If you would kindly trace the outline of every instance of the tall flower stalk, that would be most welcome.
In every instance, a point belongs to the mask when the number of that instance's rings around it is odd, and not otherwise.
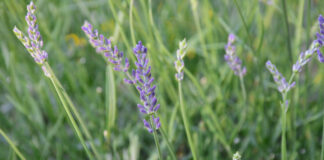
[[[227,45],[226,43],[225,48],[226,53],[224,56],[224,58],[228,65],[233,71],[235,75],[239,77],[241,89],[243,100],[244,101],[242,110],[238,124],[234,129],[231,136],[231,139],[235,139],[234,138],[242,127],[244,123],[246,116],[247,107],[246,106],[247,101],[246,98],[246,89],[244,81],[244,77],[246,73],[246,67],[244,66],[242,66],[242,60],[237,56],[236,51],[236,47],[234,44],[236,38],[234,34],[230,34],[229,33]]]
[[[90,43],[96,50],[99,53],[106,59],[108,68],[106,68],[107,72],[106,77],[106,82],[109,78],[109,82],[106,83],[106,91],[109,91],[109,97],[105,97],[110,103],[109,108],[107,109],[108,120],[107,118],[108,129],[111,129],[114,123],[116,115],[116,106],[111,104],[112,99],[110,95],[115,95],[115,89],[114,82],[112,83],[110,82],[114,80],[113,75],[113,70],[118,71],[124,72],[127,77],[123,80],[129,84],[133,84],[136,88],[140,95],[140,98],[143,104],[139,104],[137,105],[141,113],[148,115],[143,120],[144,125],[150,133],[153,133],[154,138],[159,154],[161,160],[162,158],[159,142],[156,130],[160,128],[161,126],[159,118],[156,113],[160,106],[160,104],[157,104],[157,98],[155,97],[155,93],[156,85],[153,85],[152,83],[154,79],[151,75],[151,66],[149,66],[149,60],[147,54],[147,48],[142,45],[142,42],[139,42],[133,50],[134,53],[137,60],[135,63],[137,69],[133,70],[130,75],[128,71],[129,67],[129,60],[124,56],[123,52],[119,52],[117,46],[112,49],[111,41],[107,38],[106,38],[95,29],[93,29],[92,25],[86,21],[82,27],[82,29],[85,33],[88,38]],[[172,149],[172,147],[166,136],[161,128],[161,132],[163,136],[167,143],[168,148],[172,158],[177,159]],[[108,131],[107,138],[109,138],[109,130]]]
[[[21,160],[26,160],[26,158],[24,156],[15,145],[12,140],[8,137],[4,131],[0,128],[0,135],[2,135],[6,141],[7,141],[10,146]]]
[[[197,160],[198,158],[197,151],[193,142],[190,129],[190,124],[188,120],[186,110],[183,99],[182,85],[182,81],[184,76],[183,70],[184,66],[184,62],[183,59],[187,52],[187,44],[185,39],[179,43],[179,48],[177,51],[177,59],[175,62],[175,67],[177,72],[175,75],[176,79],[178,82],[178,90],[179,94],[180,104],[181,113],[185,129],[186,134],[190,149],[192,153],[193,157],[194,160]]]
[[[87,139],[89,139],[89,143],[97,159],[101,159],[99,158],[99,154],[92,141],[92,138],[88,130],[71,100],[59,81],[56,77],[47,61],[47,56],[48,58],[47,52],[42,49],[43,43],[42,37],[38,29],[38,26],[36,22],[36,14],[35,16],[36,7],[32,1],[28,4],[27,9],[26,21],[28,25],[28,37],[23,34],[17,27],[14,27],[13,31],[17,37],[23,44],[29,53],[33,58],[37,64],[41,67],[46,77],[50,79],[57,93],[65,111],[67,116],[71,123],[73,128],[83,147],[89,159],[94,159],[92,154],[86,145],[85,140],[72,114],[74,114],[76,118],[80,124],[83,131]]]
[[[124,57],[123,52],[120,52],[116,45],[113,49],[111,42],[111,40],[107,38],[103,35],[98,33],[98,30],[94,29],[92,25],[89,22],[85,21],[83,26],[81,27],[84,32],[88,38],[90,43],[96,50],[99,53],[103,56],[107,63],[106,70],[106,80],[105,95],[106,93],[105,101],[107,116],[107,133],[106,138],[109,143],[111,131],[115,126],[116,117],[117,113],[116,102],[116,91],[113,70],[127,72],[129,68],[129,62],[127,58],[125,58],[124,63],[123,65],[122,62]]]
[[[155,93],[156,85],[153,85],[154,79],[151,74],[151,67],[149,64],[149,59],[147,53],[147,48],[143,45],[140,40],[133,50],[136,57],[136,63],[135,61],[136,70],[133,69],[131,75],[128,74],[128,79],[124,79],[125,82],[131,84],[135,85],[140,95],[141,104],[136,104],[140,112],[146,115],[146,116],[143,120],[144,125],[148,132],[153,133],[154,138],[156,146],[158,151],[159,157],[162,160],[162,154],[160,148],[159,140],[158,138],[157,131],[161,126],[160,119],[157,115],[157,112],[160,107],[160,104],[157,104],[157,99]]]
[[[317,33],[317,39],[319,46],[319,47],[323,47],[324,45],[324,18],[321,14],[318,19],[319,22],[320,32]],[[322,143],[321,156],[321,160],[324,160],[324,116],[323,118],[323,122],[322,139]],[[318,50],[317,48],[318,57],[319,61],[323,63],[324,63],[324,58],[321,51],[321,48],[319,48]]]
[[[295,82],[293,82],[293,80],[296,75],[297,74],[302,71],[302,67],[303,67],[309,62],[310,62],[315,52],[316,53],[317,53],[318,60],[322,63],[324,63],[324,58],[321,51],[324,45],[324,18],[320,15],[318,19],[319,23],[320,31],[317,35],[317,39],[314,40],[311,45],[309,49],[304,52],[301,52],[296,62],[292,67],[292,73],[290,77],[288,83],[286,80],[284,76],[277,70],[276,66],[271,63],[271,61],[267,61],[266,64],[267,69],[270,71],[277,86],[278,91],[280,92],[282,97],[282,101],[280,102],[281,108],[281,126],[282,130],[281,135],[281,158],[282,160],[286,160],[287,158],[286,139],[286,130],[287,114],[289,107],[289,100],[287,99],[287,95],[291,88],[295,87]],[[324,150],[323,152],[322,150],[322,156],[323,154]]]

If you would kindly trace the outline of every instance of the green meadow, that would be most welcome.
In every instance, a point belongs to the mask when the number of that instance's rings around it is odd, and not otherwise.
[[[287,80],[292,73],[292,66],[298,59],[300,53],[307,50],[314,40],[319,29],[318,18],[320,14],[324,15],[324,0],[54,0],[35,0],[37,23],[44,42],[43,48],[48,54],[47,61],[59,82],[45,76],[40,66],[36,64],[24,46],[17,38],[13,32],[15,26],[27,35],[27,25],[25,19],[27,11],[26,6],[31,2],[26,0],[0,0],[0,160],[28,159],[32,160],[45,159],[77,159],[140,160],[148,159],[211,160],[231,160],[234,153],[239,152],[243,160],[273,160],[282,159],[282,97],[272,76],[265,64],[269,59]],[[324,120],[324,65],[317,60],[317,52],[313,57],[294,78],[296,85],[286,94],[290,104],[286,116],[286,160],[324,160],[320,155],[324,153],[322,140]],[[160,108],[155,114],[160,118],[161,127],[156,132],[156,137],[145,128],[142,119],[149,117],[140,112],[137,105],[141,103],[137,88],[124,82],[125,73],[111,71],[111,64],[91,46],[86,35],[80,27],[87,21],[102,34],[111,39],[112,45],[116,45],[130,61],[130,70],[136,67],[133,49],[139,40],[147,47],[149,63],[156,88],[155,92]],[[247,71],[242,80],[233,72],[224,59],[229,33],[236,35],[236,54],[241,60]],[[179,46],[179,41],[187,39],[187,52],[184,58],[184,77],[179,88],[175,75],[177,71],[174,64]],[[75,131],[75,125],[79,127],[83,143]],[[186,116],[189,128],[184,126],[183,113]],[[159,143],[160,157],[156,144],[156,139]],[[66,107],[73,112],[69,117]],[[191,141],[188,140],[188,130],[191,135]],[[72,125],[71,118],[77,122]]]

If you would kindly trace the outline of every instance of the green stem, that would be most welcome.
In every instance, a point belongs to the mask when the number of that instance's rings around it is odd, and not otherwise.
[[[150,123],[152,127],[153,131],[153,134],[156,146],[158,151],[159,157],[160,160],[162,160],[162,156],[160,148],[159,140],[158,139],[157,134],[153,120],[153,116],[150,116]]]
[[[281,141],[281,160],[285,160],[287,159],[286,154],[286,107],[289,107],[285,105],[286,101],[285,103],[286,99],[286,98],[284,95],[283,101],[281,105],[282,119],[280,120],[282,120],[281,124],[282,128]]]
[[[120,19],[119,19],[117,14],[113,3],[112,0],[108,0],[108,3],[114,19],[115,19],[117,24],[120,28],[120,30],[121,36],[126,46],[130,51],[131,49],[130,45],[127,39],[124,31],[122,27],[122,25],[120,21]],[[134,58],[133,56],[130,58]]]
[[[190,131],[190,127],[189,123],[187,119],[186,111],[183,100],[182,86],[181,81],[179,81],[178,86],[180,102],[180,105],[181,113],[184,125],[187,137],[189,144],[193,157],[194,160],[197,160],[197,155],[196,150],[194,146]]]
[[[282,0],[282,2],[284,17],[285,24],[287,35],[287,44],[289,56],[291,63],[293,59],[292,58],[292,53],[291,44],[290,35],[290,31],[289,26],[287,13],[286,0]]]
[[[49,77],[52,82],[62,104],[72,125],[73,129],[74,127],[75,132],[79,139],[86,152],[86,153],[91,160],[93,159],[93,157],[90,152],[86,145],[83,137],[71,113],[61,92],[61,91],[57,85],[53,77]],[[54,76],[55,75],[51,73],[52,76]],[[49,72],[49,69],[48,70]]]
[[[243,108],[241,109],[241,113],[239,121],[237,127],[235,127],[232,134],[231,135],[231,139],[230,139],[231,141],[234,140],[234,139],[238,133],[241,129],[243,125],[246,118],[247,106],[246,90],[245,87],[244,80],[243,76],[239,76],[240,80],[241,92],[242,92],[243,100],[243,106],[242,106]]]
[[[107,132],[108,130],[107,140],[109,141],[110,136],[109,136],[115,126],[116,112],[116,96],[115,92],[116,92],[115,88],[114,75],[112,66],[107,64],[106,69],[106,84],[105,91],[106,95],[105,99],[106,101],[107,117]]]
[[[167,136],[162,127],[161,126],[160,130],[162,134],[162,136],[166,142],[167,144],[167,146],[173,160],[176,160],[177,159],[175,155],[174,150],[170,142],[169,141],[169,140]]]
[[[321,148],[322,146],[321,151],[321,160],[324,160],[324,115],[323,117],[323,124],[322,137],[322,145]]]
[[[246,96],[246,91],[244,81],[244,79],[242,75],[238,77],[240,78],[240,84],[243,98],[244,102],[245,105],[246,103],[246,99],[247,101]]]
[[[2,129],[0,129],[0,133],[5,139],[9,144],[10,146],[21,160],[26,160],[26,159],[16,146],[14,144],[11,140],[5,133]]]
[[[93,142],[93,139],[90,133],[80,115],[69,96],[68,95],[62,85],[57,78],[54,73],[52,69],[48,63],[46,62],[45,61],[45,66],[52,77],[50,78],[52,81],[54,86],[54,83],[58,85],[58,89],[59,87],[61,92],[62,92],[65,99],[69,105],[77,120],[80,124],[81,128],[85,134],[86,138],[89,139],[89,143],[97,159],[101,159],[98,151],[95,146]]]
[[[290,103],[286,104],[287,98],[287,91],[285,91],[282,95],[283,101],[281,103],[281,110],[282,114],[281,121],[282,130],[281,139],[281,160],[285,160],[287,159],[286,152],[287,152],[286,145],[286,123],[287,113],[289,108],[289,104]],[[294,76],[295,78],[296,73],[294,71],[289,79],[288,83],[289,85],[292,83]]]
[[[204,36],[202,32],[201,26],[199,20],[200,18],[197,11],[198,4],[197,0],[191,0],[190,3],[191,1],[191,6],[194,18],[194,22],[197,29],[198,30],[199,38],[203,52],[203,53],[206,59],[207,57],[208,59],[208,54],[207,49],[205,43]]]
[[[234,0],[235,5],[239,13],[241,19],[243,23],[243,25],[245,29],[249,40],[249,44],[251,49],[253,53],[255,53],[254,48],[252,43],[252,39],[249,33],[249,30],[246,22],[243,16],[243,14],[237,2],[237,0]]]
[[[137,44],[136,43],[134,31],[133,26],[133,10],[134,0],[130,0],[130,4],[129,15],[130,31],[133,45]]]

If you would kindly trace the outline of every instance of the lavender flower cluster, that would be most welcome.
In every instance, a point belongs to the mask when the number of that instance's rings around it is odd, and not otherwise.
[[[281,73],[277,70],[276,66],[271,63],[271,61],[267,61],[266,64],[267,69],[268,69],[273,76],[273,78],[278,87],[279,92],[284,93],[288,92],[291,88],[295,86],[295,82],[293,82],[290,84],[286,81],[285,77],[283,77]]]
[[[137,105],[140,111],[141,112],[148,115],[152,117],[154,124],[150,124],[149,122],[144,119],[144,125],[148,130],[149,132],[153,132],[153,128],[157,129],[160,128],[160,122],[159,117],[155,117],[156,112],[159,108],[161,104],[157,104],[157,99],[155,95],[155,91],[156,87],[155,85],[151,86],[154,79],[151,75],[151,66],[148,65],[149,61],[147,57],[147,48],[144,47],[140,41],[133,50],[133,51],[137,59],[135,63],[137,69],[132,71],[132,73],[129,77],[129,79],[124,79],[125,82],[131,84],[135,85],[140,94],[140,98],[143,103]],[[126,57],[124,66],[121,63],[124,56],[123,52],[119,52],[116,46],[112,49],[110,40],[106,38],[101,34],[99,35],[98,31],[92,27],[92,25],[86,21],[82,27],[82,29],[85,33],[88,38],[91,45],[95,48],[98,53],[102,53],[106,58],[107,56],[108,61],[114,65],[114,70],[119,71],[127,72],[130,66],[129,61]]]
[[[183,80],[184,75],[183,71],[184,65],[183,59],[187,52],[187,46],[186,39],[182,40],[179,44],[179,49],[177,51],[177,59],[174,64],[175,64],[175,69],[176,67],[177,73],[175,75],[177,80],[179,81]]]
[[[235,52],[236,52],[236,48],[233,44],[235,41],[235,36],[234,34],[230,34],[228,37],[228,42],[226,46],[225,45],[226,55],[225,53],[224,58],[227,63],[237,76],[244,76],[246,73],[246,67],[243,67],[242,69],[242,62],[238,56],[237,56]]]
[[[304,52],[301,52],[297,61],[293,66],[292,68],[293,72],[299,72],[303,69],[301,68],[306,65],[311,59],[314,53],[317,52],[318,56],[318,60],[322,63],[324,63],[324,58],[321,52],[321,49],[324,45],[324,19],[322,15],[320,15],[318,19],[319,23],[320,31],[321,32],[317,33],[317,39],[313,41],[310,48]]]
[[[324,59],[323,55],[320,50],[324,45],[324,18],[321,14],[318,19],[319,23],[320,31],[321,32],[317,33],[317,38],[316,42],[317,41],[319,45],[317,50],[318,56],[319,61],[322,63],[324,63]]]
[[[144,125],[151,134],[153,132],[153,128],[158,129],[159,129],[161,125],[160,122],[159,117],[156,117],[156,113],[159,108],[160,108],[160,104],[157,104],[157,99],[155,93],[156,85],[152,85],[154,80],[154,79],[151,75],[151,66],[149,66],[149,60],[147,56],[147,47],[143,46],[141,41],[139,41],[135,48],[134,47],[133,51],[137,59],[135,63],[137,69],[132,71],[131,79],[125,79],[125,82],[136,85],[136,87],[140,94],[140,98],[142,102],[143,103],[137,105],[140,111],[141,112],[148,115],[152,117],[154,124],[150,124],[149,122],[144,119],[143,118]]]
[[[44,63],[48,56],[47,52],[43,50],[42,49],[43,45],[43,41],[36,22],[37,20],[35,13],[36,8],[33,2],[31,1],[29,5],[27,7],[27,11],[28,11],[26,16],[25,19],[28,25],[28,37],[27,37],[16,27],[14,27],[13,31],[17,37],[23,44],[32,57],[34,58],[35,62],[41,65]]]
[[[321,52],[321,49],[324,45],[324,18],[321,14],[318,19],[319,23],[320,31],[317,35],[317,39],[315,39],[312,43],[310,48],[304,52],[301,52],[297,61],[292,67],[292,71],[295,73],[301,72],[303,66],[305,66],[312,58],[312,57],[316,51],[318,55],[318,60],[322,63],[324,63],[324,58]],[[266,64],[267,69],[270,71],[278,87],[278,90],[282,93],[288,92],[295,84],[295,81],[290,84],[288,83],[281,73],[279,73],[275,66],[269,61],[267,61]]]
[[[123,52],[119,52],[119,51],[116,45],[113,50],[111,43],[111,40],[105,37],[101,34],[99,36],[98,30],[94,30],[92,26],[89,22],[85,21],[83,27],[82,25],[82,29],[85,33],[89,40],[89,41],[94,48],[96,48],[96,50],[98,53],[102,53],[106,58],[107,56],[107,60],[114,65],[114,70],[119,71],[127,72],[129,68],[129,62],[128,58],[125,58],[125,63],[126,64],[122,65],[123,56],[124,56]]]

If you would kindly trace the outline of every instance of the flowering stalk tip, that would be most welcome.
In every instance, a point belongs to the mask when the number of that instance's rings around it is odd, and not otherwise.
[[[108,62],[109,62],[114,65],[114,70],[119,71],[127,72],[129,68],[129,61],[126,57],[123,65],[122,63],[124,55],[123,52],[120,52],[117,47],[118,46],[114,46],[112,49],[111,40],[107,38],[103,35],[98,33],[98,30],[94,29],[93,28],[91,24],[89,22],[85,21],[83,26],[81,28],[84,32],[88,38],[91,45],[95,48],[97,52],[102,54],[107,58]]]
[[[184,66],[184,62],[183,59],[187,52],[187,46],[186,39],[185,39],[180,42],[179,43],[179,49],[177,51],[177,60],[174,62],[176,70],[177,70],[177,73],[175,75],[176,79],[179,81],[183,80],[184,75],[183,70]]]
[[[271,61],[267,61],[266,64],[267,69],[268,69],[273,76],[273,78],[274,80],[277,85],[279,92],[284,93],[288,92],[289,90],[295,86],[295,82],[293,82],[290,84],[286,81],[285,77],[283,77],[281,73],[277,70],[276,66],[271,63]]]
[[[161,126],[159,117],[156,117],[156,114],[159,108],[160,108],[160,104],[157,104],[157,99],[155,93],[156,85],[153,85],[154,78],[152,77],[151,72],[151,67],[149,64],[149,59],[147,53],[147,48],[143,45],[141,41],[139,41],[135,48],[133,50],[134,53],[136,58],[136,62],[135,63],[136,69],[132,71],[131,77],[130,78],[132,79],[125,79],[125,83],[126,82],[130,84],[134,84],[139,92],[142,104],[138,104],[137,106],[141,113],[148,115],[153,120],[153,124],[151,124],[145,119],[143,119],[143,120],[144,125],[151,134],[153,132],[153,128],[157,130]]]
[[[13,31],[16,36],[21,42],[25,47],[29,53],[34,59],[35,62],[40,65],[43,65],[46,60],[48,57],[48,55],[46,51],[42,50],[43,44],[43,40],[38,28],[36,14],[35,16],[36,7],[32,1],[31,1],[29,5],[27,7],[27,13],[25,19],[27,23],[28,27],[28,37],[24,35],[22,31],[21,31],[15,26],[13,29]]]
[[[246,67],[242,67],[242,62],[240,58],[236,55],[236,48],[233,44],[235,41],[235,35],[233,34],[229,34],[228,38],[228,42],[226,46],[225,45],[226,55],[225,53],[224,58],[227,63],[234,72],[235,75],[243,77],[246,73]]]
[[[239,152],[236,152],[233,156],[233,160],[241,160],[241,154],[240,156]]]

